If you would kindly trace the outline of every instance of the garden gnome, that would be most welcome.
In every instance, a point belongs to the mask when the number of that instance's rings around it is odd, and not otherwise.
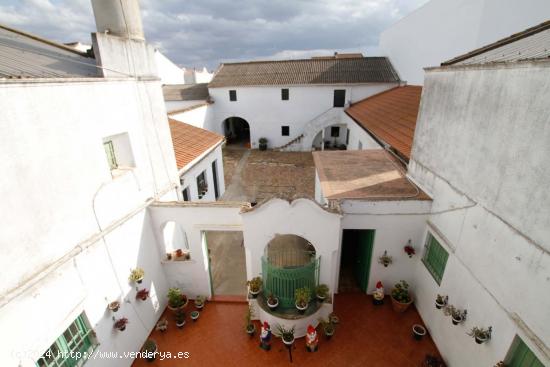
[[[384,289],[381,281],[378,281],[376,285],[376,289],[373,293],[373,302],[375,305],[379,305],[383,304],[384,296]]]
[[[306,340],[306,350],[309,352],[316,352],[318,348],[318,344],[319,338],[315,328],[311,325],[309,325],[307,329]]]
[[[271,346],[271,338],[272,334],[270,329],[270,325],[265,320],[261,328],[260,341],[260,347],[266,351],[270,350]]]

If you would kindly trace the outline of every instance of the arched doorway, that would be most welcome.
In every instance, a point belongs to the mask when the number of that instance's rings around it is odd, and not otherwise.
[[[244,119],[239,117],[230,117],[224,120],[223,125],[224,134],[228,145],[239,145],[250,149],[250,126],[248,122]]]

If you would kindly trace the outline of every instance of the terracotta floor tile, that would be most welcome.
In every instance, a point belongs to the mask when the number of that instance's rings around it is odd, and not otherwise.
[[[372,306],[371,297],[362,294],[343,294],[335,296],[335,312],[341,319],[334,336],[330,341],[326,341],[324,335],[320,337],[319,351],[315,353],[306,352],[304,338],[296,340],[293,350],[293,366],[349,366],[388,367],[392,366],[407,367],[420,366],[426,354],[439,354],[431,338],[427,337],[420,341],[413,340],[411,333],[411,325],[422,322],[414,306],[403,314],[393,312],[389,298],[383,306]],[[197,322],[193,323],[189,318],[182,330],[176,328],[171,314],[168,310],[165,314],[169,321],[169,329],[165,334],[155,331],[150,335],[159,344],[159,351],[175,353],[179,351],[186,351],[190,353],[190,359],[157,360],[151,363],[137,359],[132,366],[160,366],[164,367],[179,366],[212,366],[235,367],[268,365],[273,366],[290,366],[288,351],[279,339],[275,339],[272,345],[272,350],[267,352],[259,348],[258,332],[251,340],[244,331],[244,315],[247,305],[242,303],[209,302]]]

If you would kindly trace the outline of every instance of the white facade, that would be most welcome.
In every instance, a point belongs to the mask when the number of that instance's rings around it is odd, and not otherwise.
[[[342,122],[346,124],[346,125],[349,130],[349,137],[347,147],[348,150],[355,150],[378,149],[383,149],[380,145],[368,132],[357,123],[348,115],[344,112],[342,115]]]
[[[550,199],[547,188],[550,181],[549,167],[550,111],[547,102],[550,98],[550,63],[546,61],[434,69],[427,72],[409,171],[409,175],[434,199],[427,228],[447,250],[449,255],[441,285],[437,284],[424,266],[420,264],[416,270],[415,291],[416,305],[436,344],[450,366],[493,365],[507,356],[515,337],[519,336],[544,365],[550,365],[550,297],[549,288],[550,270],[549,241]],[[455,326],[433,306],[436,294],[448,294],[450,304],[467,309],[468,317],[463,325]],[[466,333],[474,326],[494,328],[491,340],[483,345],[476,345]]]
[[[346,89],[346,101],[352,103],[396,86],[396,83],[374,83],[361,85],[321,85],[299,86],[268,86],[246,87],[209,88],[209,92],[215,103],[211,107],[213,111],[209,129],[224,135],[224,121],[230,117],[240,117],[247,121],[250,127],[251,148],[258,148],[258,138],[264,137],[268,138],[268,147],[273,148],[282,146],[304,133],[309,122],[334,109],[333,104],[334,90],[341,89]],[[341,114],[337,114],[331,121],[323,121],[323,125],[318,127],[318,130],[309,132],[311,136],[308,147],[304,145],[303,149],[310,149],[314,138],[321,130],[333,124],[341,124]],[[289,100],[282,100],[280,91],[284,88],[289,88]],[[237,101],[229,101],[229,90],[236,90]],[[282,136],[282,126],[289,126],[289,136]]]
[[[161,80],[161,84],[185,84],[184,75],[184,71],[178,66],[165,56],[158,50],[155,50],[155,60],[157,68],[158,75]],[[170,111],[170,110],[167,105],[167,110]]]
[[[389,58],[402,79],[413,85],[422,85],[424,78],[424,67],[437,66],[447,60],[511,35],[548,20],[550,12],[550,3],[545,0],[432,0],[396,23],[381,34],[379,47],[381,52]]]

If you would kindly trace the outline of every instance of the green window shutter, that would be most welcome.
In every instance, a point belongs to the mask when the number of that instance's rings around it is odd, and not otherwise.
[[[519,343],[514,350],[514,351],[509,363],[507,365],[511,367],[545,367],[540,361],[528,347],[521,339]]]
[[[445,270],[446,264],[448,257],[448,253],[439,243],[433,236],[431,233],[428,233],[426,244],[426,250],[423,258],[423,262],[438,284],[440,284]]]
[[[109,141],[104,142],[104,146],[107,159],[111,170],[114,169],[118,168],[118,165],[116,159],[113,143],[110,139]]]
[[[91,331],[87,326],[82,313],[57,339],[39,359],[35,364],[39,367],[75,367],[81,365],[84,360],[88,358],[94,347],[96,345],[90,337]]]

